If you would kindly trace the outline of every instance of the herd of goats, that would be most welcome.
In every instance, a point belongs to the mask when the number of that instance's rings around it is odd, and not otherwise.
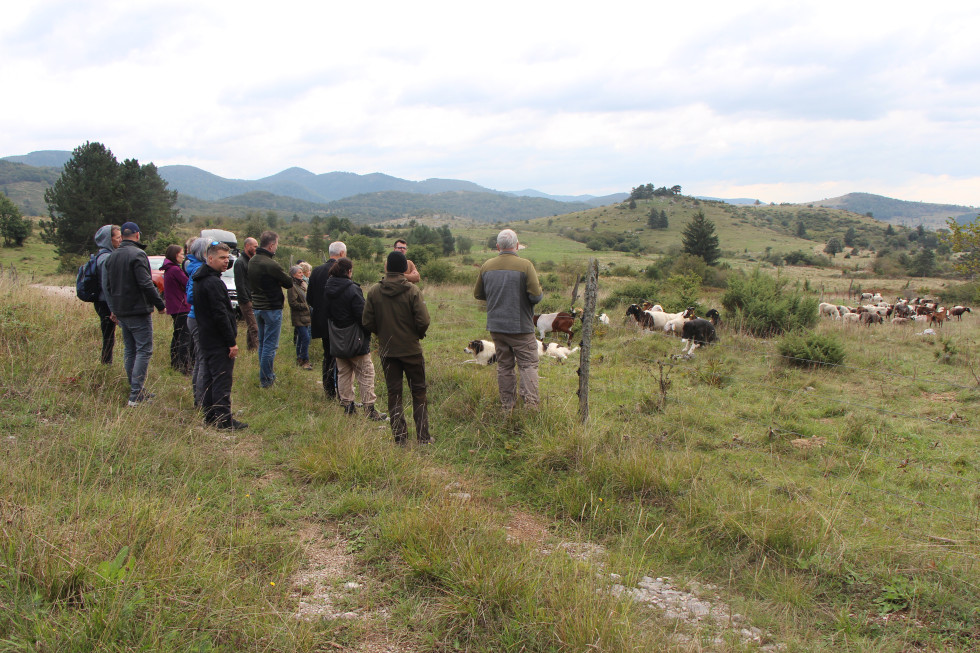
[[[959,305],[949,308],[939,305],[936,301],[920,297],[912,299],[899,299],[894,303],[889,303],[878,293],[862,293],[860,306],[852,307],[823,302],[818,306],[819,316],[869,325],[882,323],[887,320],[894,324],[918,324],[941,327],[944,321],[954,318],[961,320],[964,313],[972,313],[969,307]],[[680,335],[683,343],[682,355],[688,357],[699,347],[717,340],[715,326],[720,322],[720,313],[715,309],[708,310],[703,318],[696,317],[694,307],[675,313],[668,313],[658,304],[646,302],[640,304],[631,304],[626,311],[626,320],[644,330]],[[544,345],[544,341],[548,333],[564,333],[570,346],[573,334],[572,329],[576,320],[581,318],[581,312],[576,308],[571,312],[559,312],[534,315],[535,330],[540,334],[539,356],[550,356],[562,362],[572,353],[578,350],[560,346],[554,342]],[[477,340],[470,342],[464,351],[474,356],[472,361],[487,365],[497,361],[492,341]],[[607,314],[603,313],[597,317],[600,323],[608,325],[610,321]]]
[[[961,320],[964,313],[972,313],[969,307],[959,305],[949,308],[939,305],[937,301],[920,297],[912,299],[899,299],[894,303],[886,302],[879,293],[862,293],[860,306],[854,307],[823,302],[819,304],[819,314],[825,317],[862,323],[866,325],[880,324],[887,320],[894,324],[920,324],[941,327],[944,322],[955,317],[957,320]]]

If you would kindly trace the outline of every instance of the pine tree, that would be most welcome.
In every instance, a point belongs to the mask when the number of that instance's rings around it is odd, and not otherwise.
[[[169,190],[153,164],[140,165],[134,158],[120,165],[110,150],[100,143],[87,142],[74,150],[71,159],[65,164],[61,177],[44,193],[51,221],[42,222],[42,238],[47,242],[55,244],[59,254],[86,254],[94,245],[92,238],[98,228],[106,224],[120,225],[130,219],[140,225],[143,239],[149,241],[156,233],[169,230],[179,219],[178,212],[174,207],[178,193]]]
[[[715,232],[715,224],[706,218],[703,210],[699,210],[683,230],[683,252],[700,257],[709,265],[714,265],[720,257],[719,239]]]

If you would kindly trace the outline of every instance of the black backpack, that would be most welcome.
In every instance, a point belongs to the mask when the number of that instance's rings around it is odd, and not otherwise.
[[[79,267],[76,279],[76,294],[79,299],[86,302],[94,302],[98,300],[101,284],[99,272],[97,265],[97,254],[92,254],[87,262]]]

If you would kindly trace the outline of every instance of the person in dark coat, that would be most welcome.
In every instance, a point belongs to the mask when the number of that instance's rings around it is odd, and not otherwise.
[[[273,258],[278,247],[279,235],[272,231],[266,231],[261,234],[259,241],[260,245],[255,254],[249,262],[247,272],[258,331],[259,380],[261,388],[269,388],[275,383],[274,363],[279,344],[284,302],[284,290],[293,287],[292,279]]]
[[[429,429],[424,358],[420,340],[424,337],[431,321],[421,292],[416,285],[406,280],[404,274],[408,268],[406,256],[397,250],[388,254],[385,278],[369,290],[362,317],[362,323],[369,332],[377,334],[379,353],[388,391],[388,409],[395,443],[405,443],[407,438],[407,426],[402,405],[403,377],[407,380],[412,394],[413,414],[418,442],[423,445],[433,442]]]
[[[307,294],[307,302],[311,312],[311,338],[320,339],[323,347],[322,379],[324,390],[328,398],[337,398],[337,389],[336,364],[329,352],[329,340],[327,328],[326,300],[324,292],[330,269],[337,260],[346,256],[346,245],[340,241],[335,241],[330,244],[328,249],[329,259],[321,265],[313,269],[308,283]]]
[[[117,320],[121,327],[125,347],[124,366],[130,387],[128,406],[134,408],[153,398],[152,393],[145,392],[144,386],[153,349],[153,335],[152,314],[155,306],[162,314],[165,309],[164,301],[153,282],[148,259],[144,251],[146,246],[141,243],[139,226],[132,222],[126,222],[121,227],[122,241],[119,247],[108,256],[104,267],[102,279],[103,291],[113,319]]]
[[[247,327],[247,350],[254,351],[258,346],[258,330],[253,308],[251,292],[248,281],[248,263],[254,255],[258,246],[258,242],[255,238],[247,237],[244,242],[242,253],[235,261],[233,267],[237,297],[239,308]]]
[[[370,354],[370,335],[362,325],[362,316],[365,302],[360,286],[352,281],[352,261],[344,257],[337,260],[330,270],[325,289],[326,303],[328,319],[331,325],[338,328],[347,328],[352,326],[364,332],[363,346],[352,355],[346,356],[337,350],[338,343],[331,341],[331,352],[336,361],[338,377],[337,389],[346,414],[353,415],[356,411],[354,400],[354,379],[358,382],[362,404],[369,419],[383,422],[387,416],[375,409],[376,396],[374,391],[375,371]]]
[[[230,248],[226,244],[218,242],[208,247],[206,256],[207,262],[194,273],[194,291],[193,296],[200,348],[198,355],[202,363],[201,371],[204,390],[201,405],[206,423],[222,430],[239,430],[247,428],[247,424],[234,419],[231,407],[231,393],[235,358],[238,354],[237,337],[237,320],[225,285],[220,274],[227,269],[230,257]]]
[[[164,297],[167,313],[173,318],[173,334],[170,347],[171,367],[182,374],[190,376],[193,362],[193,346],[187,322],[190,306],[187,301],[186,290],[188,278],[181,265],[185,259],[183,249],[178,245],[169,245],[165,253],[165,259],[162,268],[164,276]]]

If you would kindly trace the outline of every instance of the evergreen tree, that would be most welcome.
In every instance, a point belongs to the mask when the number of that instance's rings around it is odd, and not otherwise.
[[[719,239],[715,232],[715,224],[708,220],[702,210],[698,210],[690,222],[683,230],[683,244],[682,248],[684,252],[695,256],[699,256],[709,265],[715,264],[720,257]]]
[[[119,165],[113,153],[100,143],[87,142],[74,150],[71,159],[65,164],[61,176],[45,193],[50,220],[42,223],[42,239],[55,245],[59,254],[84,254],[93,248],[93,234],[104,224],[121,224],[129,219],[139,224],[145,239],[149,240],[158,232],[169,230],[179,219],[178,212],[174,207],[177,196],[176,191],[168,191],[166,182],[161,178],[153,164],[140,166],[137,160],[128,160]]]
[[[796,236],[800,238],[807,238],[808,236],[805,226],[802,220],[798,220],[796,228]]]
[[[855,245],[856,237],[856,230],[852,227],[848,227],[845,233],[843,241],[844,246],[848,247],[852,247]]]
[[[454,254],[455,244],[455,239],[448,225],[443,225],[436,230],[441,238],[442,253],[447,256]]]
[[[668,221],[666,211],[653,208],[649,214],[647,223],[649,228],[654,229],[664,229],[668,228]]]
[[[311,252],[320,257],[327,249],[327,245],[323,237],[323,219],[320,215],[312,218],[310,225],[310,235],[307,241],[307,247]]]
[[[140,165],[136,159],[127,159],[117,168],[125,212],[125,220],[131,220],[137,223],[142,230],[141,237],[148,242],[157,234],[169,232],[180,219],[176,208],[177,192],[168,190],[166,181],[161,178],[155,165],[151,163]]]
[[[654,229],[660,229],[660,217],[658,209],[652,208],[648,216],[647,224],[649,228]]]
[[[0,192],[0,233],[4,240],[4,247],[22,247],[26,238],[30,235],[32,226],[29,220],[23,217],[18,207],[4,194]]]
[[[931,276],[935,272],[936,266],[936,259],[934,251],[930,249],[921,249],[917,255],[912,259],[908,268],[909,275],[921,277]]]
[[[828,254],[833,258],[836,254],[843,251],[843,246],[840,239],[836,237],[830,238],[825,246],[824,251]]]

